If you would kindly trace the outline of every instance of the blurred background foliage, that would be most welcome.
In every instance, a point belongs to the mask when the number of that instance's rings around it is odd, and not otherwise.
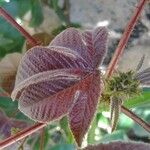
[[[61,9],[58,3],[60,1],[56,0],[25,0],[27,1],[21,0],[0,0],[0,5],[8,11],[16,20],[19,23],[23,22],[26,19],[24,18],[27,13],[30,13],[28,17],[28,21],[27,25],[34,30],[42,24],[44,20],[44,12],[43,7],[48,7],[54,9],[55,12],[60,20],[60,24],[59,22],[56,27],[55,26],[52,32],[51,30],[52,35],[56,35],[63,30],[70,26],[80,27],[80,25],[76,23],[71,23],[69,17],[69,0],[65,1]],[[5,20],[1,17],[0,20],[0,58],[4,57],[7,53],[17,52],[21,52],[24,41],[25,40],[17,30],[13,27]],[[49,16],[48,20],[51,20],[50,16]]]
[[[8,11],[16,20],[19,23],[28,31],[32,34],[39,33],[35,37],[44,43],[42,45],[47,45],[57,34],[68,27],[72,26],[78,28],[82,25],[70,21],[69,10],[69,0],[64,0],[62,4],[57,0],[0,0],[0,5]],[[116,131],[110,134],[110,128],[109,113],[104,110],[102,104],[99,108],[88,133],[85,140],[84,145],[111,141],[118,140],[128,141],[130,140],[141,141],[149,143],[150,141],[150,135],[143,129],[129,118],[123,114],[120,115],[119,123]],[[58,121],[51,123],[44,129],[35,133],[27,138],[24,145],[24,149],[40,149],[40,145],[42,140],[44,139],[44,150],[75,150],[75,145],[73,137],[69,129],[68,124],[66,117],[65,117]],[[0,138],[1,140],[7,137],[6,133],[9,130],[20,128],[19,124],[25,124],[25,126],[30,126],[35,123],[22,114],[22,113],[18,111],[17,105],[17,101],[13,102],[9,97],[4,96],[5,91],[5,87],[1,86],[0,91],[0,107],[3,113],[0,119]],[[31,46],[29,44],[25,45],[25,40],[23,36],[5,20],[0,16],[0,60],[4,58],[8,54],[16,52],[23,53]],[[146,121],[150,121],[150,89],[146,87],[143,91],[142,95],[133,98],[126,101],[125,106],[132,109],[134,112]],[[45,6],[48,9],[52,9],[55,13],[55,17],[57,17],[57,25],[52,27],[53,29],[47,33],[43,29],[42,25],[45,19],[50,22],[51,20],[51,15],[49,18],[45,18],[44,10]],[[3,120],[6,120],[11,124],[9,128],[3,125]],[[17,143],[13,145],[17,149],[22,143]],[[11,123],[10,122],[20,121],[19,123]],[[1,72],[0,70],[0,76],[5,76]],[[16,133],[11,132],[9,136]],[[9,150],[14,147],[8,147]],[[48,27],[45,25],[44,29]],[[14,70],[14,74],[17,72]],[[15,119],[12,121],[11,119]]]

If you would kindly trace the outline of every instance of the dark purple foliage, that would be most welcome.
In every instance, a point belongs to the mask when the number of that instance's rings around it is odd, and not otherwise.
[[[87,131],[95,113],[98,102],[98,100],[102,90],[101,79],[101,75],[98,69],[99,66],[102,62],[106,52],[107,40],[108,34],[106,28],[96,28],[95,30],[82,32],[73,28],[68,28],[57,36],[55,38],[48,47],[37,46],[31,49],[26,53],[22,59],[18,70],[14,92],[13,90],[12,95],[12,100],[18,99],[19,109],[29,117],[40,122],[47,122],[55,120],[63,116],[68,114],[69,121],[71,130],[73,134],[78,145],[80,146],[82,142],[84,136]]]

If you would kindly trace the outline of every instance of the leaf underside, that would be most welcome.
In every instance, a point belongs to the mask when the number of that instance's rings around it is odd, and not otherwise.
[[[82,140],[88,129],[96,110],[96,107],[98,102],[98,98],[101,92],[101,80],[100,73],[97,69],[105,56],[107,43],[107,36],[108,34],[106,28],[98,28],[92,31],[81,32],[73,28],[68,28],[57,36],[53,40],[48,47],[37,46],[33,48],[26,52],[21,61],[18,70],[16,79],[15,88],[11,96],[13,100],[18,99],[19,109],[25,114],[32,119],[41,122],[47,122],[55,120],[67,114],[69,118],[70,123],[70,127],[75,137],[75,139],[80,147]]]

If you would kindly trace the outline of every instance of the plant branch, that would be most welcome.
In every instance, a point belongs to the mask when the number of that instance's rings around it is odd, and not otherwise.
[[[119,43],[116,50],[115,51],[113,58],[112,58],[107,70],[106,75],[108,77],[110,77],[114,71],[119,60],[124,50],[127,43],[134,28],[136,24],[136,22],[137,22],[142,11],[143,10],[146,3],[147,2],[149,1],[147,0],[140,0],[138,5],[137,6],[135,11],[128,24],[127,27],[126,27],[121,39],[119,42]]]
[[[0,15],[4,17],[2,18],[4,18],[13,26],[27,39],[30,43],[34,46],[38,45],[38,42],[24,29],[14,20],[16,19],[12,19],[14,18],[9,14],[8,14],[6,10],[4,10],[1,6],[0,9]]]
[[[32,126],[17,133],[17,134],[10,137],[6,139],[1,142],[0,143],[0,149],[6,148],[8,146],[26,137],[39,130],[40,129],[41,129],[47,125],[46,123],[38,123]]]
[[[106,73],[106,77],[108,77],[109,78],[113,73],[120,58],[130,37],[131,34],[136,24],[136,23],[138,20],[141,13],[144,8],[145,5],[148,0],[140,0],[140,1],[138,5],[139,6],[137,6],[132,18],[130,20],[122,36],[121,40],[120,40],[116,50],[115,51],[114,55],[109,65]],[[148,124],[143,120],[136,115],[128,109],[123,106],[121,106],[121,111],[136,122],[137,123],[143,127],[143,128],[149,132],[150,132],[150,125]]]
[[[135,114],[131,111],[125,107],[123,105],[121,108],[121,111],[132,119],[141,126],[147,131],[150,132],[150,124],[147,123]]]

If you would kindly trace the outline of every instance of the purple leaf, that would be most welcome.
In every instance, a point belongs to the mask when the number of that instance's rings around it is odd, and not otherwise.
[[[96,67],[103,61],[104,56],[106,52],[107,47],[107,43],[108,33],[106,28],[102,27],[98,28],[94,29],[96,30],[90,31],[86,31],[82,33],[77,30],[78,29],[71,28],[67,29],[56,37],[50,44],[49,46],[59,46],[69,48],[74,51],[75,51],[81,55],[87,62],[92,63],[91,65],[95,68]]]
[[[68,48],[73,51],[76,52],[88,62],[90,61],[88,60],[89,58],[87,51],[87,49],[85,41],[83,40],[82,33],[78,30],[74,28],[69,28],[65,30],[57,36],[54,39],[50,44],[49,47],[53,46],[57,46],[64,47]]]
[[[82,89],[76,92],[76,102],[71,110],[69,114],[69,121],[71,130],[73,134],[78,145],[81,146],[83,138],[87,131],[95,113],[97,108],[98,100],[101,90],[101,85],[100,76],[99,72],[97,72],[92,74],[85,79],[84,80],[82,84]]]
[[[68,69],[75,68],[86,69],[90,69],[89,66],[80,55],[76,52],[72,51],[69,49],[61,47],[53,47],[47,48],[39,46],[38,46],[29,50],[23,57],[19,66],[18,72],[17,73],[16,82],[15,86],[16,85],[26,79],[36,74],[51,70],[60,69],[66,68],[65,69],[70,68]]]
[[[103,27],[99,27],[101,28],[96,28],[93,32],[91,31],[85,31],[83,34],[83,36],[85,40],[88,50],[88,51],[90,58],[92,61],[94,68],[99,66],[102,62],[106,53],[107,48],[107,44],[108,34],[107,29]]]
[[[101,86],[100,71],[97,70],[97,68],[102,61],[106,51],[107,37],[107,32],[105,28],[99,28],[89,32],[91,40],[88,40],[84,33],[72,28],[67,29],[59,35],[50,43],[49,47],[45,48],[40,46],[35,47],[29,50],[24,56],[21,61],[18,71],[16,79],[15,88],[11,95],[12,99],[18,99],[19,109],[25,114],[29,117],[40,122],[47,122],[55,120],[69,113],[70,125],[72,131],[78,144],[81,145],[83,137],[87,131],[95,113],[98,101],[98,98],[101,92]]]
[[[36,47],[27,52],[23,58],[20,65],[18,72],[17,77],[15,88],[11,96],[14,99],[19,99],[19,109],[25,114],[32,119],[36,120],[40,122],[48,122],[63,116],[68,113],[68,109],[69,110],[73,104],[74,99],[73,96],[78,87],[73,84],[77,84],[81,78],[88,74],[90,72],[80,71],[88,68],[88,66],[85,62],[76,52],[70,51],[65,48],[57,48],[57,52],[55,47],[48,48]]]
[[[60,70],[54,74],[52,72],[54,71],[49,71],[49,73],[51,77],[46,81],[46,80],[42,82],[37,82],[36,84],[32,84],[27,87],[29,88],[25,88],[19,98],[19,108],[20,110],[31,118],[40,122],[48,122],[52,120],[57,119],[63,116],[68,113],[69,109],[71,109],[73,104],[74,104],[74,95],[76,91],[80,86],[81,84],[79,79],[85,74],[83,73],[78,71],[73,73],[73,72],[68,73],[67,70]],[[30,83],[32,82],[27,82]]]

